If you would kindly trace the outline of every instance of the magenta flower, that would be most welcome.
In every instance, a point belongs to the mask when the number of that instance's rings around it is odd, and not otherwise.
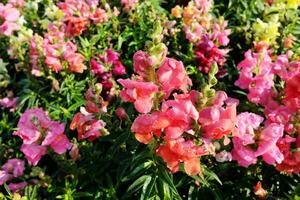
[[[0,170],[0,186],[7,182],[8,181],[12,179],[12,175],[6,171],[4,170]]]
[[[17,135],[23,140],[23,144],[21,150],[24,154],[30,164],[36,165],[40,159],[46,152],[48,146],[52,148],[56,153],[61,154],[67,151],[66,150],[71,148],[71,145],[68,139],[64,133],[64,124],[51,120],[42,109],[38,108],[26,110],[21,117],[18,123],[18,130],[13,133],[13,135]]]
[[[105,69],[103,65],[99,63],[94,59],[91,59],[90,62],[91,69],[92,73],[96,75],[100,75],[104,73],[105,71]]]
[[[233,137],[232,141],[233,143],[233,150],[231,151],[232,159],[237,161],[239,165],[244,166],[242,167],[247,167],[252,164],[255,164],[257,161],[257,159],[255,155],[255,151],[249,147],[248,147],[243,144],[243,140],[237,137]]]
[[[44,146],[39,145],[35,143],[31,143],[33,144],[24,144],[21,146],[21,150],[25,155],[25,156],[29,163],[30,164],[34,166],[37,165],[37,164],[43,155],[45,155],[47,151],[47,148]]]
[[[9,191],[10,189],[13,193],[18,191],[24,188],[28,185],[27,182],[23,181],[23,182],[16,183],[12,183],[8,184]]]
[[[4,97],[6,98],[0,99],[0,106],[5,108],[9,108],[11,112],[15,111],[17,103],[18,97],[12,98]]]
[[[144,82],[127,79],[119,79],[118,81],[125,89],[121,91],[120,96],[124,102],[133,102],[135,107],[138,112],[143,113],[147,113],[151,111],[153,104],[153,98],[156,92],[158,92],[158,86],[151,82]]]
[[[11,174],[15,177],[18,177],[23,175],[25,169],[24,165],[25,165],[24,161],[19,159],[12,159],[8,160],[2,167],[2,171],[3,170]]]
[[[162,65],[160,67],[157,71],[157,75],[159,83],[162,85],[162,90],[163,90],[165,94],[165,98],[168,98],[171,92],[176,89],[180,89],[181,90],[185,93],[187,93],[187,87],[192,85],[192,81],[191,80],[188,76],[186,72],[182,62],[171,58],[166,58]]]

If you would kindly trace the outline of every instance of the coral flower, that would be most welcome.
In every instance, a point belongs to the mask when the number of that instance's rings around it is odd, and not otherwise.
[[[153,104],[153,98],[156,92],[158,92],[158,86],[151,82],[146,82],[136,81],[128,79],[119,79],[118,81],[125,89],[121,91],[120,96],[124,102],[133,102],[137,111],[141,113],[147,113],[151,111]]]

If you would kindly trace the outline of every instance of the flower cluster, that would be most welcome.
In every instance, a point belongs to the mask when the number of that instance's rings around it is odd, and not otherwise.
[[[100,119],[97,119],[99,113],[105,113],[107,110],[107,102],[103,100],[104,99],[100,96],[101,90],[102,85],[98,83],[97,85],[96,83],[94,90],[91,88],[88,89],[85,95],[86,99],[86,108],[82,107],[80,112],[79,112],[74,116],[72,121],[70,125],[70,129],[73,130],[77,129],[78,135],[78,140],[88,139],[91,142],[97,138],[108,134],[107,130],[105,128],[105,122]]]
[[[67,69],[72,72],[81,73],[86,69],[86,67],[83,62],[84,62],[84,58],[81,54],[77,53],[77,46],[73,43],[70,40],[66,42],[66,38],[64,33],[56,26],[53,24],[49,24],[48,31],[43,39],[36,34],[31,40],[30,47],[30,59],[32,66],[32,71],[31,71],[33,75],[40,76],[42,69],[38,64],[40,59],[44,57],[44,62],[49,68],[57,73],[64,69]]]
[[[236,108],[238,101],[232,98],[228,98],[225,92],[220,91],[215,94],[208,105],[201,106],[201,101],[202,93],[194,90],[187,90],[193,84],[186,72],[182,62],[165,56],[166,52],[159,63],[153,64],[152,55],[142,51],[138,51],[134,56],[134,70],[138,75],[134,76],[134,80],[128,79],[119,79],[118,81],[124,88],[119,95],[124,102],[133,102],[137,111],[141,113],[133,122],[131,129],[134,133],[137,140],[145,144],[152,142],[154,138],[157,139],[162,138],[164,142],[159,145],[157,149],[157,154],[163,158],[172,172],[178,171],[180,163],[183,162],[185,170],[189,175],[197,175],[200,171],[200,164],[199,157],[210,153],[215,154],[209,151],[212,141],[226,138],[230,133],[234,132],[236,120]],[[180,90],[183,94],[177,94]]]
[[[17,178],[22,176],[24,172],[25,168],[25,162],[19,159],[10,159],[1,167],[0,174],[0,186],[10,181],[14,178]],[[13,191],[16,191],[23,188],[27,185],[27,183],[23,181],[24,182],[14,183],[10,183],[8,184],[8,188]]]
[[[212,6],[212,0],[194,0],[189,2],[187,6],[183,8],[176,6],[172,11],[173,16],[177,18],[183,18],[183,24],[184,30],[186,34],[186,38],[195,45],[195,54],[198,59],[198,69],[206,73],[210,71],[212,64],[216,62],[220,68],[225,64],[226,60],[226,56],[229,50],[227,49],[222,49],[219,47],[228,45],[229,41],[228,37],[231,31],[225,27],[227,27],[227,22],[222,18],[218,19],[214,19],[210,11]]]
[[[61,154],[65,153],[67,150],[71,148],[71,144],[69,140],[64,133],[64,129],[65,125],[56,121],[52,121],[42,109],[37,108],[26,110],[21,117],[18,123],[18,130],[12,134],[18,136],[23,140],[23,143],[21,149],[29,163],[33,165],[37,165],[42,156],[47,153],[47,148],[51,147],[56,153]]]
[[[113,79],[112,81],[113,76],[121,76],[126,74],[126,70],[124,65],[122,63],[119,58],[119,54],[111,49],[107,49],[104,53],[104,54],[100,55],[96,58],[92,58],[90,61],[91,71],[96,77],[100,79],[101,84],[102,84],[104,89],[108,91],[113,87]]]
[[[59,8],[63,11],[65,15],[63,20],[65,24],[64,29],[68,37],[72,37],[81,35],[82,32],[87,28],[91,21],[95,24],[103,23],[108,21],[109,17],[107,13],[104,9],[97,7],[99,2],[98,0],[65,0],[65,2],[58,3]]]
[[[0,5],[0,35],[2,35],[9,36],[13,34],[13,32],[20,29],[20,25],[17,22],[20,16],[20,13],[16,7],[16,6],[13,1],[9,1],[9,3],[5,5],[4,6],[1,2]]]

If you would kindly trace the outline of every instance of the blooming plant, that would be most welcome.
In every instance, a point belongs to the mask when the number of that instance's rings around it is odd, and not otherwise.
[[[296,0],[192,0],[188,1],[136,0],[103,1],[95,0],[4,0],[0,6],[0,199],[172,199],[299,199],[300,143],[300,2]]]

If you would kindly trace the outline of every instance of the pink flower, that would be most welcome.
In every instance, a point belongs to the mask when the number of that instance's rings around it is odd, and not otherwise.
[[[25,3],[25,1],[23,0],[9,0],[8,3],[9,4],[13,6],[14,7],[23,7]]]
[[[184,132],[190,130],[193,122],[197,121],[199,116],[199,114],[195,107],[190,99],[185,99],[183,95],[174,95],[176,99],[174,100],[169,100],[162,103],[162,112],[166,113],[171,122],[169,126],[165,128],[165,133],[166,133],[164,138],[165,140],[176,139],[181,136]]]
[[[0,170],[0,186],[7,182],[8,181],[12,179],[12,175],[6,171],[4,170]]]
[[[234,84],[242,89],[248,89],[249,91],[248,98],[251,102],[255,103],[259,103],[263,105],[267,104],[269,98],[271,93],[271,89],[274,84],[273,79],[274,75],[272,71],[272,63],[270,57],[265,50],[259,53],[253,53],[249,49],[245,54],[245,58],[238,66],[239,71],[241,69],[239,79]]]
[[[16,108],[18,97],[12,98],[13,99],[6,97],[2,99],[0,99],[0,106],[4,107],[5,108],[10,108],[10,111],[13,112]]]
[[[174,89],[179,89],[183,91],[185,94],[187,91],[187,87],[192,85],[192,82],[188,76],[185,70],[182,62],[171,58],[166,58],[162,65],[160,67],[157,71],[157,74],[158,80],[162,86],[162,90],[164,91],[166,95],[165,98],[167,98]]]
[[[133,102],[135,107],[138,112],[143,113],[147,113],[151,111],[153,104],[153,98],[156,92],[158,92],[158,86],[151,82],[146,82],[136,81],[128,79],[119,79],[118,82],[126,89],[121,91],[120,96],[123,101],[128,102]]]
[[[119,61],[115,61],[114,63],[114,67],[113,71],[114,75],[119,76],[124,75],[126,74],[126,70],[123,64],[118,60]]]
[[[280,124],[272,123],[267,126],[262,132],[260,138],[259,146],[255,154],[256,157],[262,155],[265,162],[269,164],[281,163],[283,161],[284,157],[283,155],[276,144],[279,139],[283,136],[284,127]]]
[[[42,44],[42,38],[37,35],[34,35],[31,39],[29,49],[30,47],[30,54],[29,52],[30,59],[30,63],[32,66],[32,68],[31,73],[36,76],[40,76],[42,75],[41,68],[39,66],[38,61],[41,56],[39,50],[39,48],[42,48],[39,45],[39,43]]]
[[[255,143],[254,139],[255,135],[255,133],[254,131],[258,129],[261,123],[263,122],[264,118],[256,114],[247,112],[242,112],[244,113],[240,113],[237,117],[237,122],[236,124],[238,132],[237,137],[242,141],[243,145],[246,145]]]
[[[138,2],[138,0],[121,0],[121,2],[124,6],[124,8],[126,11],[133,10],[134,10],[136,5]]]
[[[78,146],[76,144],[72,144],[72,147],[69,153],[69,154],[73,161],[75,161],[79,159],[80,155]]]
[[[91,59],[90,61],[91,69],[92,73],[96,75],[100,75],[105,72],[105,69],[103,65],[98,63],[95,59]]]
[[[91,142],[97,138],[103,135],[104,135],[104,130],[105,124],[106,123],[101,120],[99,120],[95,119],[93,115],[85,115],[80,112],[78,112],[73,118],[73,119],[70,125],[70,129],[73,130],[77,129],[78,133],[78,139],[80,140],[87,139]]]
[[[210,0],[194,0],[195,3],[197,8],[199,9],[201,13],[207,13],[210,9],[212,6],[212,1]]]
[[[170,119],[162,112],[155,112],[151,114],[146,114],[140,115],[135,119],[131,127],[131,131],[135,133],[135,136],[138,141],[142,143],[147,144],[152,140],[153,136],[154,135],[158,137],[161,135],[162,129],[166,128],[170,123]]]
[[[107,22],[109,18],[105,10],[100,8],[98,8],[95,13],[94,13],[90,19],[92,20],[94,24],[98,24],[100,23]]]
[[[35,143],[31,143],[33,144],[24,144],[21,146],[21,150],[25,155],[26,158],[31,165],[36,166],[39,161],[43,155],[45,155],[47,150],[45,146],[42,146]]]
[[[49,131],[46,136],[42,143],[42,146],[51,146],[51,147],[56,153],[61,154],[66,152],[66,150],[71,148],[71,144],[68,139],[64,133],[64,124],[62,124],[52,121],[50,127],[52,127],[52,130]]]
[[[219,162],[223,162],[230,161],[232,160],[232,156],[231,153],[224,150],[214,156],[216,157],[216,161]]]
[[[120,120],[128,120],[129,118],[129,117],[126,112],[124,108],[120,107],[118,107],[115,111],[115,113]]]
[[[119,54],[116,52],[110,49],[108,49],[107,48],[106,53],[104,57],[104,62],[106,62],[110,64],[112,64],[117,61],[119,61]]]
[[[220,19],[220,20],[215,22],[213,26],[213,35],[212,37],[216,39],[219,45],[225,46],[228,45],[229,41],[228,35],[230,35],[231,31],[230,29],[226,29],[227,25],[227,21],[223,20],[225,19]]]
[[[149,69],[153,68],[155,63],[154,61],[149,54],[143,51],[140,50],[136,52],[133,57],[134,63],[133,62],[134,68],[134,72],[138,74],[144,78],[147,78],[149,75]]]
[[[16,131],[12,134],[18,136],[23,140],[24,144],[31,144],[38,141],[42,136],[42,129],[47,129],[51,123],[50,119],[43,110],[39,108],[34,108],[36,109],[29,109],[24,112],[20,119],[18,123],[18,131]]]
[[[291,62],[289,60],[293,53],[290,51],[287,52],[287,53],[283,55],[279,55],[274,63],[273,68],[274,73],[280,76],[281,79],[285,81],[291,78],[296,75],[300,72],[300,60],[298,60]]]
[[[10,189],[13,193],[18,191],[24,188],[28,185],[27,182],[23,181],[23,182],[16,183],[12,183],[8,184],[9,191]]]
[[[10,4],[2,5],[4,4],[0,3],[0,34],[2,34],[6,36],[10,36],[15,30],[19,30],[20,28],[20,26],[15,22],[19,19],[20,15],[19,11]]]
[[[101,88],[102,86],[101,84],[97,83],[95,86],[95,90],[92,90],[94,89],[90,87],[86,92],[85,94],[86,104],[86,108],[87,112],[92,113],[106,112],[107,108],[106,109],[107,104],[103,99],[100,94],[101,93],[101,89],[97,90],[96,88],[98,87]]]
[[[83,64],[84,60],[84,58],[81,54],[72,52],[65,52],[64,54],[64,58],[69,64],[69,68],[68,68],[71,72],[82,73],[83,73],[84,70],[87,69],[85,65]]]
[[[247,167],[252,164],[255,164],[257,161],[255,154],[255,151],[249,147],[245,146],[243,142],[244,141],[237,137],[233,137],[232,141],[234,147],[232,151],[231,150],[232,159],[237,161],[239,165],[244,166],[242,167]]]
[[[24,161],[19,159],[12,159],[8,160],[2,167],[2,171],[3,170],[11,174],[15,177],[18,177],[23,175],[25,169],[24,165]]]

